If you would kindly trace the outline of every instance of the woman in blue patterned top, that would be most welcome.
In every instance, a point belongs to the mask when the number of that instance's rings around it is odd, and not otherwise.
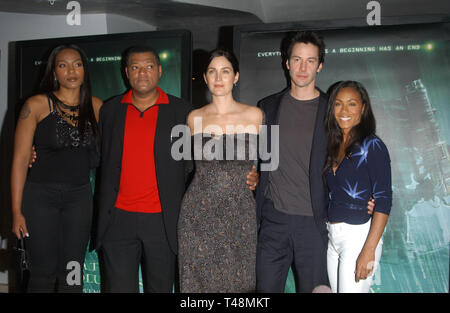
[[[382,235],[386,225],[392,202],[390,157],[386,146],[375,134],[376,125],[367,91],[360,83],[352,81],[345,81],[336,85],[330,96],[329,105],[325,121],[328,133],[328,156],[324,174],[329,190],[328,226],[329,234],[329,242],[327,254],[327,262],[328,274],[332,291],[342,293],[346,292],[363,293],[368,293],[372,282],[372,277],[380,260],[382,248]],[[375,199],[375,209],[372,217],[367,212],[367,202],[371,197]]]

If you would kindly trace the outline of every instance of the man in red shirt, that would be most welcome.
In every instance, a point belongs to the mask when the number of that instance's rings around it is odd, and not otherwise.
[[[157,53],[148,47],[131,47],[125,55],[126,66],[125,71],[132,89],[107,101],[101,108],[99,120],[99,130],[102,138],[100,174],[97,178],[99,183],[99,189],[96,194],[99,207],[96,246],[99,253],[104,291],[111,292],[139,292],[138,266],[142,266],[142,273],[144,292],[172,292],[175,278],[177,246],[176,229],[181,201],[186,187],[186,169],[184,160],[175,160],[171,155],[171,147],[175,140],[171,136],[171,131],[174,126],[184,124],[192,107],[180,99],[165,93],[157,85],[162,73],[162,68]],[[247,182],[253,190],[257,180],[256,172],[251,172],[247,177]]]

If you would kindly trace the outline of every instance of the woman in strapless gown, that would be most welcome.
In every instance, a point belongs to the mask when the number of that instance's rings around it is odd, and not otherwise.
[[[257,233],[256,204],[253,194],[246,182],[246,177],[257,159],[258,135],[263,118],[263,112],[255,107],[236,102],[232,96],[232,89],[239,77],[238,64],[232,53],[222,50],[216,50],[211,53],[204,77],[212,96],[212,102],[202,108],[193,111],[188,117],[188,122],[192,135],[191,139],[196,170],[193,179],[186,192],[182,202],[178,225],[180,285],[181,292],[255,292],[256,274],[255,270]]]

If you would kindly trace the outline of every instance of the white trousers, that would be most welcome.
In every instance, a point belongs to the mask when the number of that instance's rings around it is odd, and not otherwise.
[[[327,252],[327,268],[330,285],[333,293],[368,293],[373,280],[373,275],[378,267],[382,251],[382,239],[380,239],[375,252],[375,258],[374,267],[371,275],[364,280],[360,279],[358,283],[355,282],[356,261],[363,247],[369,232],[371,224],[371,219],[367,223],[359,225],[353,225],[345,223],[327,224],[329,235],[329,240]]]

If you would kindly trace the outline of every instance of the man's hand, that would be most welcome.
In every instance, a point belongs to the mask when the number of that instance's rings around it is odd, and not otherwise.
[[[253,165],[252,169],[248,174],[246,183],[251,187],[249,187],[252,191],[256,189],[256,186],[258,182],[259,175],[256,170],[256,166],[254,165]]]
[[[31,153],[29,162],[28,167],[31,168],[33,167],[31,166],[35,163],[37,155],[35,150],[35,146],[33,144],[31,151]]]

